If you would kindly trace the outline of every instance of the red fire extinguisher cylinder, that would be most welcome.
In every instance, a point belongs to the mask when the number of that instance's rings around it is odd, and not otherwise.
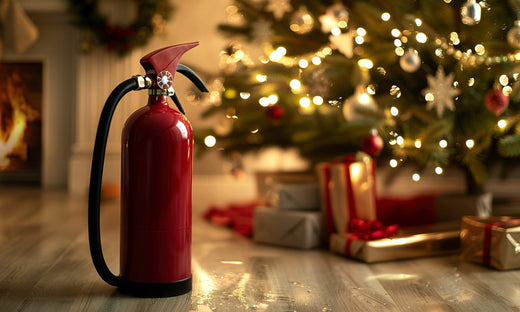
[[[122,167],[121,242],[120,263],[121,277],[127,280],[142,283],[167,283],[187,279],[191,274],[191,203],[193,136],[190,123],[181,113],[169,107],[165,96],[150,96],[148,104],[131,115],[125,124],[122,137]]]

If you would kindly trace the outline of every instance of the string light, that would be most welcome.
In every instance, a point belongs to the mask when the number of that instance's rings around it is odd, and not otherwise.
[[[460,44],[460,40],[458,35],[459,34],[455,32],[451,32],[450,35],[450,41],[451,41],[453,45],[456,45]]]
[[[389,165],[393,168],[397,167],[398,163],[396,159],[392,159],[389,161]]]
[[[396,139],[396,143],[401,146],[404,144],[404,138],[402,136],[398,136]]]
[[[302,97],[301,99],[300,97],[299,104],[302,108],[306,108],[310,106],[311,102],[309,98],[307,97]]]
[[[395,54],[398,56],[403,56],[404,54],[404,49],[401,47],[397,47],[395,50]]]
[[[399,38],[397,37],[401,36],[401,32],[397,29],[395,28],[391,30],[391,35],[396,38]]]
[[[420,148],[422,147],[422,143],[421,140],[417,139],[414,143],[415,147],[419,149]]]
[[[425,94],[425,100],[429,102],[435,101],[434,100],[434,95],[430,92],[429,92]]]
[[[362,37],[366,35],[366,30],[364,28],[360,27],[356,29],[356,33],[360,36],[362,36]]]
[[[363,68],[369,69],[373,68],[373,62],[369,59],[362,59],[358,60],[358,65]]]
[[[390,20],[391,16],[388,12],[385,12],[381,14],[381,18],[383,21],[387,21]]]
[[[265,97],[261,97],[259,100],[259,104],[263,107],[265,107],[269,106],[270,103],[269,98]]]
[[[510,86],[506,86],[502,89],[502,92],[505,96],[509,96],[512,92],[512,87]]]
[[[395,117],[398,116],[399,112],[398,108],[394,106],[393,105],[390,109],[390,114]]]
[[[322,105],[324,101],[322,97],[320,96],[314,96],[312,100],[312,102],[316,105]]]
[[[420,179],[421,178],[419,174],[418,173],[414,173],[412,176],[412,180],[416,182],[418,182]]]
[[[477,44],[474,48],[475,52],[479,55],[483,55],[485,52],[485,47],[481,44]]]
[[[298,64],[299,64],[299,67],[303,69],[308,67],[309,64],[307,60],[303,59],[301,59]]]
[[[214,136],[210,135],[206,136],[204,140],[204,144],[208,147],[214,147],[216,144],[216,138]]]
[[[473,78],[469,78],[468,82],[468,86],[470,86],[470,87],[474,85],[475,81],[476,80],[472,77]]]
[[[426,43],[428,39],[428,38],[425,33],[421,32],[418,32],[415,37],[417,42],[422,43]]]
[[[364,42],[364,38],[361,36],[356,36],[355,38],[355,42],[358,44],[363,44]]]
[[[499,77],[499,83],[503,86],[507,86],[509,82],[509,79],[507,75],[504,74]]]
[[[268,101],[269,99],[269,104],[273,105],[277,103],[278,101],[278,96],[275,94],[271,94],[270,96],[269,94]]]
[[[443,173],[443,169],[441,167],[437,166],[435,169],[435,173],[438,175],[441,175]]]
[[[446,148],[448,146],[448,142],[445,140],[443,139],[439,141],[439,146],[442,148]]]
[[[465,144],[468,149],[472,149],[474,147],[475,143],[473,139],[470,139],[466,140]]]
[[[341,32],[340,28],[337,27],[333,27],[331,30],[332,35],[337,36],[338,36],[342,33]]]
[[[319,57],[315,56],[311,59],[311,62],[315,65],[320,65],[321,63],[321,59]]]
[[[240,98],[245,99],[243,100],[248,99],[250,98],[250,93],[248,92],[240,92]]]
[[[224,95],[225,98],[229,99],[233,99],[235,98],[237,93],[235,89],[231,88],[229,88],[225,90],[223,95]]]
[[[419,18],[415,18],[415,23],[419,28],[422,24],[422,20]]]
[[[286,48],[282,47],[279,47],[271,53],[269,57],[270,60],[276,62],[281,60],[283,56],[285,56],[287,52]]]
[[[298,79],[294,79],[290,81],[290,85],[291,89],[296,90],[300,89],[301,85],[301,83]]]
[[[257,74],[256,77],[255,77],[258,82],[265,82],[267,79],[267,75],[261,74]]]
[[[497,126],[501,129],[504,129],[507,125],[507,121],[503,119],[502,119],[497,122]]]

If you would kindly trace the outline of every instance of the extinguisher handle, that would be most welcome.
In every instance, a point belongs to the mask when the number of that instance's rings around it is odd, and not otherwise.
[[[178,72],[185,76],[202,92],[209,92],[209,91],[204,83],[200,77],[192,70],[187,66],[182,64],[178,64],[176,70]]]
[[[101,113],[96,135],[92,161],[90,183],[88,209],[88,221],[89,243],[91,256],[95,267],[98,273],[104,281],[113,286],[120,286],[124,283],[123,279],[113,274],[108,267],[103,256],[100,233],[100,209],[101,189],[104,161],[107,141],[111,120],[118,103],[124,95],[133,90],[137,90],[146,87],[143,82],[146,82],[147,77],[137,76],[121,82],[111,93],[106,101]]]
[[[192,70],[187,66],[182,64],[178,64],[176,68],[176,71],[182,74],[188,78],[201,92],[209,92],[209,91],[204,83],[200,77]],[[171,97],[172,100],[176,106],[183,115],[185,115],[185,112],[175,92]]]

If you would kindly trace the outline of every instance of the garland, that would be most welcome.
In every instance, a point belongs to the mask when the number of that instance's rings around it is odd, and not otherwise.
[[[168,0],[134,0],[136,4],[137,17],[127,26],[114,25],[109,21],[107,17],[99,12],[99,0],[69,0],[68,10],[74,17],[73,22],[76,26],[90,34],[90,38],[87,37],[82,44],[82,50],[87,51],[95,44],[103,46],[109,51],[115,52],[122,56],[130,52],[133,48],[145,45],[155,33],[159,32],[169,18],[173,9]]]

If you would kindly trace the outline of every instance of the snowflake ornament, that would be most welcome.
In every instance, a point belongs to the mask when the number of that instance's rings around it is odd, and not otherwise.
[[[421,92],[424,95],[427,102],[427,110],[435,109],[439,118],[441,117],[445,109],[448,109],[454,112],[455,108],[453,97],[454,97],[460,94],[460,90],[453,86],[454,76],[454,72],[446,76],[442,67],[439,67],[436,72],[436,76],[427,75],[428,87]]]
[[[266,6],[267,11],[272,12],[274,16],[277,20],[279,20],[288,12],[292,11],[292,7],[289,0],[269,0],[267,7]]]

